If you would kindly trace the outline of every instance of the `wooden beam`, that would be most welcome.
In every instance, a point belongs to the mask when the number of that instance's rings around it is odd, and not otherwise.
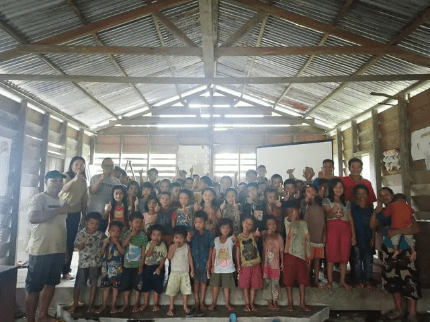
[[[212,79],[214,76],[215,63],[214,46],[214,34],[213,11],[214,7],[217,0],[199,0],[200,19],[201,25],[201,33],[203,46],[203,58],[205,77]]]
[[[95,136],[91,136],[90,139],[90,165],[94,165],[95,149],[96,139],[95,141]]]
[[[343,141],[342,134],[340,129],[337,129],[336,134],[336,138],[338,146],[337,148],[337,152],[338,170],[338,175],[339,177],[344,176],[343,169]]]
[[[82,129],[80,129],[78,136],[77,153],[78,156],[83,156],[84,133],[84,130]]]
[[[411,203],[411,190],[410,167],[410,135],[408,130],[409,126],[408,122],[406,97],[404,95],[398,102],[398,112],[399,128],[400,152],[400,161],[402,177],[402,192],[406,197],[409,204]]]
[[[46,171],[46,167],[48,150],[48,141],[49,131],[50,113],[45,113],[43,116],[42,131],[41,140],[42,138],[41,151],[41,155],[39,171],[39,192],[43,192],[44,190],[44,175]]]
[[[63,167],[63,172],[65,172],[67,171],[67,167],[68,165],[66,163],[68,148],[67,142],[68,132],[68,122],[66,121],[62,123],[60,133],[61,133],[60,144],[63,148],[64,158],[63,157],[64,162]]]
[[[161,22],[162,22],[169,31],[186,45],[186,46],[191,47],[198,47],[186,34],[169,20],[166,16],[161,13],[157,11],[152,13],[154,17],[155,17]],[[199,50],[200,52],[200,48],[198,48]]]
[[[374,109],[371,111],[372,115],[372,148],[370,156],[371,164],[372,175],[373,175],[376,186],[376,191],[379,191],[382,187],[381,167],[382,159],[382,151],[380,139],[379,122],[379,116],[376,110]]]
[[[25,74],[0,74],[0,80],[16,80],[56,82],[83,82],[106,83],[122,83],[145,84],[190,84],[209,85],[214,84],[218,85],[241,84],[273,84],[296,83],[303,84],[314,83],[337,82],[341,83],[348,82],[365,82],[388,81],[401,81],[424,80],[430,80],[430,74],[413,74],[363,75],[341,76],[323,76],[301,77],[249,77],[213,78],[181,77],[147,77],[99,76],[77,75],[47,75]]]
[[[356,120],[352,120],[351,123],[351,127],[352,131],[351,140],[352,152],[353,154],[358,152],[359,151],[358,142],[359,138],[358,137],[358,133],[357,122]]]
[[[180,5],[188,2],[191,0],[165,0],[144,6],[92,23],[52,36],[48,37],[34,43],[37,44],[43,44],[47,45],[52,44],[60,44],[89,35],[93,33],[112,28],[138,19],[158,11]],[[0,53],[0,61],[9,60],[24,55],[13,49]]]
[[[229,114],[234,115],[271,115],[272,111],[266,109],[262,109],[259,107],[251,106],[253,107],[241,107],[221,108],[213,107],[213,114],[218,115],[216,114],[223,115]],[[194,115],[198,116],[201,114],[205,114],[209,113],[209,108],[200,109],[198,108],[174,107],[167,107],[160,110],[155,107],[152,111],[152,115]]]

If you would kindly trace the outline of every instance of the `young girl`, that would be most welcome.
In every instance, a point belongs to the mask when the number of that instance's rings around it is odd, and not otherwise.
[[[232,233],[235,235],[240,232],[240,221],[241,209],[241,205],[237,203],[237,190],[234,188],[227,188],[225,191],[225,198],[223,202],[220,206],[221,213],[223,218],[227,218],[231,220],[233,224]]]
[[[148,181],[149,182],[144,182],[142,185],[141,194],[140,198],[138,202],[139,211],[142,213],[146,212],[147,211],[145,207],[146,207],[146,203],[148,199],[150,196],[154,196],[156,195],[153,184],[152,183]]]
[[[180,207],[179,196],[179,192],[180,194],[181,187],[180,183],[176,182],[172,182],[170,186],[170,191],[172,198],[171,208],[175,210],[179,207]]]
[[[235,281],[234,277],[235,267],[233,259],[233,249],[234,245],[232,233],[233,227],[233,222],[228,218],[224,218],[220,220],[219,231],[220,237],[215,238],[215,248],[212,254],[212,259],[210,284],[213,288],[213,301],[208,310],[214,310],[216,306],[220,287],[223,287],[225,299],[227,309],[231,311],[235,309],[230,303],[230,289],[235,286]]]
[[[284,244],[283,239],[277,231],[277,221],[275,217],[271,215],[267,216],[266,224],[267,230],[263,231],[262,235],[263,243],[263,270],[264,288],[263,297],[269,301],[269,310],[279,310],[278,301],[280,289],[279,281],[280,277],[280,272],[283,268],[283,248]]]
[[[313,263],[314,283],[315,286],[319,286],[319,278],[320,262],[324,257],[324,246],[326,239],[326,224],[324,212],[319,200],[316,189],[313,185],[309,184],[304,187],[304,198],[301,204],[301,209],[302,217],[307,224],[310,235],[310,249]],[[309,268],[310,277],[312,275],[312,264]]]
[[[354,247],[356,242],[354,222],[351,213],[351,207],[349,202],[345,200],[344,187],[342,180],[338,178],[334,178],[329,181],[328,186],[328,197],[323,200],[323,207],[327,220],[327,234],[326,247],[328,283],[323,288],[331,290],[333,281],[333,271],[334,263],[340,263],[341,272],[340,283],[345,289],[349,290],[352,288],[345,281],[347,266],[350,257],[351,243]]]
[[[128,220],[129,222],[128,216],[129,212],[128,211],[128,201],[127,192],[125,186],[121,185],[115,185],[112,189],[112,201],[105,206],[105,211],[103,215],[103,219],[106,219],[108,216],[108,229],[111,221],[117,221],[121,222],[124,226],[128,226]]]
[[[150,195],[152,196],[149,196],[145,204],[145,208],[146,212],[143,214],[143,218],[144,217],[142,230],[144,230],[146,234],[147,233],[149,232],[150,228],[156,221],[158,212],[160,209],[159,201],[157,197],[154,195]]]
[[[179,201],[180,205],[178,209],[173,213],[172,224],[174,228],[177,225],[181,225],[186,226],[189,231],[192,227],[193,221],[194,207],[190,205],[190,200],[192,196],[192,192],[186,189],[184,189],[179,192]]]
[[[243,217],[242,224],[243,232],[237,236],[238,242],[236,250],[236,255],[239,278],[239,288],[243,289],[245,300],[245,311],[258,311],[254,304],[256,294],[256,290],[262,288],[262,275],[260,263],[262,262],[258,250],[256,240],[261,234],[258,229],[253,234],[253,230],[255,223],[255,218],[251,216]]]
[[[264,193],[265,197],[266,209],[267,215],[271,215],[275,217],[277,224],[277,229],[278,233],[283,234],[284,230],[284,226],[282,214],[282,205],[281,196],[277,193],[276,189],[270,187],[266,189]]]
[[[208,230],[215,236],[216,231],[216,227],[218,223],[221,218],[221,213],[220,209],[216,207],[215,191],[212,187],[208,187],[202,190],[202,200],[199,207],[195,207],[194,210],[201,210],[205,211],[208,216],[208,220],[206,222],[206,229]]]
[[[139,206],[138,208],[139,202],[139,197],[141,194],[140,186],[139,185],[136,181],[130,180],[127,185],[128,206],[129,213],[131,213],[135,211],[139,211]]]

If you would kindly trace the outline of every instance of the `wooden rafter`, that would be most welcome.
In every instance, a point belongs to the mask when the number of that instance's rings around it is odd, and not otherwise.
[[[207,78],[213,78],[214,74],[215,66],[214,43],[214,24],[213,19],[214,15],[213,13],[215,2],[217,0],[199,0],[200,19],[201,25],[201,33],[203,46],[203,60],[205,76]]]
[[[186,46],[191,47],[198,47],[186,34],[167,18],[166,16],[159,12],[154,12],[153,15],[155,17],[161,22],[163,23],[168,30],[186,45]]]

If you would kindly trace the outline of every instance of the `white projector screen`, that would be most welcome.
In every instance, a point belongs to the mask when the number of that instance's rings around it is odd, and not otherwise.
[[[315,174],[314,178],[316,178],[322,166],[323,159],[333,159],[333,145],[332,140],[325,140],[319,141],[304,142],[288,144],[256,147],[257,165],[266,165],[267,173],[266,177],[270,180],[270,177],[274,174],[280,174],[284,180],[288,178],[286,171],[295,168],[294,175],[296,179],[304,180],[303,175],[303,169],[308,166],[313,168]]]

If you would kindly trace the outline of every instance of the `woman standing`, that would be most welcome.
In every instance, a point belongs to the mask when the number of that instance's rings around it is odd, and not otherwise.
[[[85,222],[87,203],[88,196],[85,169],[85,160],[79,156],[74,156],[70,162],[69,169],[66,173],[65,183],[59,195],[61,199],[65,200],[71,207],[71,211],[67,216],[66,224],[67,234],[67,251],[66,262],[63,268],[63,279],[70,280],[74,278],[70,274],[71,270],[70,267],[72,259],[74,247],[74,243],[78,230],[80,221]]]
[[[400,318],[405,314],[403,302],[403,297],[407,298],[407,304],[409,311],[408,321],[418,321],[416,311],[417,301],[420,297],[419,278],[419,274],[416,265],[417,261],[411,263],[410,256],[411,256],[409,246],[403,238],[403,236],[399,244],[399,248],[403,250],[396,259],[393,259],[394,249],[390,238],[397,234],[417,234],[419,230],[417,223],[413,218],[411,226],[405,229],[395,230],[389,229],[391,224],[391,218],[384,217],[383,214],[386,210],[388,205],[393,201],[394,193],[390,188],[384,187],[379,192],[379,202],[372,215],[370,221],[371,230],[381,225],[382,229],[383,242],[382,247],[383,259],[382,286],[382,290],[393,295],[395,310],[390,311],[386,316],[391,320],[396,320]]]

